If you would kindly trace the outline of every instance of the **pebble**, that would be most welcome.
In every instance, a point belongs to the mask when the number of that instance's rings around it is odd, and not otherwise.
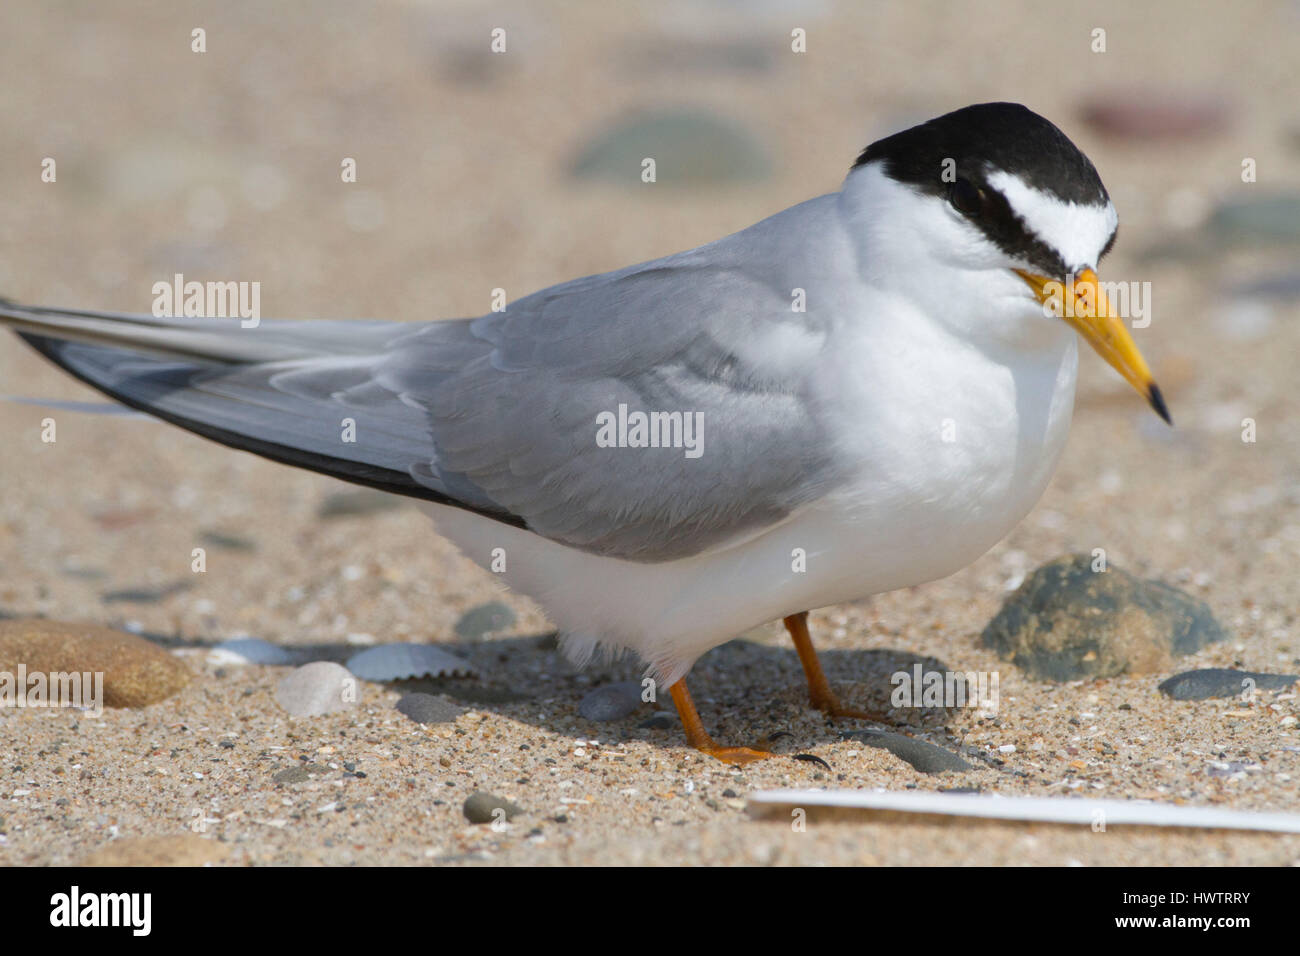
[[[648,39],[640,46],[629,52],[624,61],[626,68],[639,71],[670,74],[679,78],[688,71],[706,73],[761,73],[771,69],[775,61],[772,46],[765,41],[740,38],[715,39],[692,36],[673,36]]]
[[[1231,113],[1227,103],[1218,95],[1184,90],[1159,92],[1134,89],[1092,98],[1082,104],[1081,111],[1084,122],[1102,134],[1136,140],[1149,140],[1203,137],[1223,133],[1230,123]]]
[[[395,706],[398,711],[418,724],[452,723],[465,711],[446,697],[424,693],[411,693],[402,697]]]
[[[579,714],[586,719],[597,722],[607,722],[621,719],[630,715],[641,706],[641,684],[635,680],[604,685],[586,694],[578,705]]]
[[[1036,569],[984,629],[981,641],[1037,679],[1059,681],[1158,672],[1167,668],[1173,657],[1186,655],[1227,637],[1206,604],[1163,582],[1140,579],[1111,565],[1104,573],[1092,571],[1093,556],[1081,554],[1056,559]]]
[[[288,785],[308,782],[311,778],[313,772],[305,765],[299,764],[279,771],[272,775],[272,781],[278,785]]]
[[[524,813],[523,809],[509,801],[484,791],[476,791],[467,798],[463,806],[463,815],[472,823],[478,824],[493,823],[497,818],[496,810],[504,811],[505,819],[509,820],[520,814]]]
[[[1254,298],[1278,300],[1288,302],[1300,299],[1300,269],[1275,273],[1235,284],[1226,289],[1225,297],[1229,302],[1240,298]]]
[[[257,543],[246,538],[214,531],[201,531],[198,537],[199,543],[207,547],[223,550],[250,552],[257,550]]]
[[[248,637],[228,640],[215,645],[208,655],[209,662],[214,664],[229,665],[238,665],[258,664],[278,666],[292,665],[297,662],[298,656],[293,651],[260,639]]]
[[[1207,776],[1214,778],[1228,778],[1254,771],[1258,772],[1260,768],[1257,764],[1241,761],[1216,761],[1209,764],[1206,771]]]
[[[92,581],[103,580],[109,576],[107,572],[98,568],[75,565],[66,565],[60,568],[60,572],[66,576],[81,580]]]
[[[871,747],[886,749],[921,772],[931,774],[972,769],[972,765],[953,752],[923,740],[894,733],[869,729],[844,734],[844,738],[859,740]]]
[[[461,617],[455,626],[455,633],[464,640],[473,642],[481,640],[492,634],[512,627],[516,621],[516,615],[509,606],[501,602],[494,601],[472,608]]]
[[[1158,685],[1159,691],[1176,700],[1201,700],[1213,698],[1229,698],[1241,696],[1247,688],[1244,682],[1248,680],[1253,681],[1255,690],[1277,691],[1290,689],[1300,679],[1300,675],[1263,673],[1219,668],[1209,668],[1182,672],[1169,678]]]
[[[647,729],[664,730],[673,728],[675,721],[674,715],[666,711],[661,711],[652,715],[638,725],[639,729]]]
[[[1213,212],[1207,225],[1209,235],[1218,245],[1295,243],[1300,241],[1300,193],[1274,193],[1254,198],[1231,200],[1220,204]]]
[[[644,158],[655,159],[655,184],[671,186],[700,186],[763,179],[772,171],[765,148],[750,133],[728,118],[698,109],[665,109],[643,112],[616,120],[594,135],[580,151],[573,165],[573,173],[578,179],[604,181],[645,189],[642,174]]]
[[[332,494],[326,497],[318,507],[317,516],[323,518],[347,517],[372,514],[398,509],[403,503],[399,497],[374,490],[367,489]]]
[[[280,681],[275,694],[277,703],[292,716],[317,716],[355,707],[359,694],[356,677],[341,665],[332,662],[318,661],[297,668]]]
[[[173,595],[190,589],[191,583],[187,581],[180,581],[155,588],[131,588],[112,591],[102,594],[100,599],[102,603],[108,604],[117,603],[136,603],[149,604],[158,603]]]
[[[192,680],[192,672],[172,654],[143,638],[92,624],[73,624],[40,619],[0,620],[0,672],[15,673],[22,664],[28,673],[86,672],[103,673],[103,704],[110,707],[139,708],[169,698]]]

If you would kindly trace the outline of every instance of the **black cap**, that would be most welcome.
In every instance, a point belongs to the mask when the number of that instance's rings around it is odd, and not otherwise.
[[[887,176],[931,195],[955,202],[998,248],[1051,276],[1064,276],[1068,271],[1096,263],[1066,263],[1061,255],[1028,230],[1002,194],[990,185],[988,175],[997,170],[1014,175],[1029,186],[1070,203],[1105,208],[1110,198],[1093,164],[1054,124],[1018,103],[986,103],[965,107],[872,143],[860,154],[854,167],[880,161]]]

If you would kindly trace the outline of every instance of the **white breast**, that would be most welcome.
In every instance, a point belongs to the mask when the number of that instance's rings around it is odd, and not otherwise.
[[[946,343],[923,349],[925,358],[897,352],[890,363],[847,345],[826,371],[827,394],[836,396],[830,413],[843,418],[841,454],[857,462],[856,477],[835,494],[797,512],[780,525],[733,547],[667,563],[643,564],[584,553],[461,510],[438,505],[427,505],[440,530],[480,565],[491,568],[494,548],[506,558],[505,583],[536,600],[566,636],[566,650],[580,662],[598,649],[634,651],[650,665],[650,672],[666,685],[683,676],[701,654],[752,627],[786,615],[940,578],[964,567],[1002,538],[1032,507],[1044,490],[1063,448],[1071,416],[1077,360],[1073,337],[1066,337],[1057,355],[1010,369],[989,356],[980,358]],[[855,386],[841,379],[854,373],[853,364],[873,361],[882,368],[862,367]]]

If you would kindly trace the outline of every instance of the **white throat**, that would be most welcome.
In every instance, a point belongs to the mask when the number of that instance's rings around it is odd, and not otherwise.
[[[871,163],[853,169],[839,194],[846,226],[856,245],[858,264],[863,281],[890,296],[902,300],[972,345],[1019,352],[1061,354],[1073,334],[1063,322],[1046,314],[1024,281],[1013,272],[1007,255],[945,202],[886,176],[881,163]]]

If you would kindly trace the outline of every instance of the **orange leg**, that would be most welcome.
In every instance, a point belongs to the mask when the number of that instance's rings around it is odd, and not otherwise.
[[[784,623],[793,641],[801,661],[808,682],[812,706],[832,716],[876,720],[882,720],[882,715],[843,706],[827,681],[812,643],[807,626],[808,611],[784,618]]]
[[[688,743],[697,750],[730,764],[744,764],[773,756],[769,751],[745,747],[719,747],[705,731],[683,677],[671,686],[670,691],[683,725]]]

